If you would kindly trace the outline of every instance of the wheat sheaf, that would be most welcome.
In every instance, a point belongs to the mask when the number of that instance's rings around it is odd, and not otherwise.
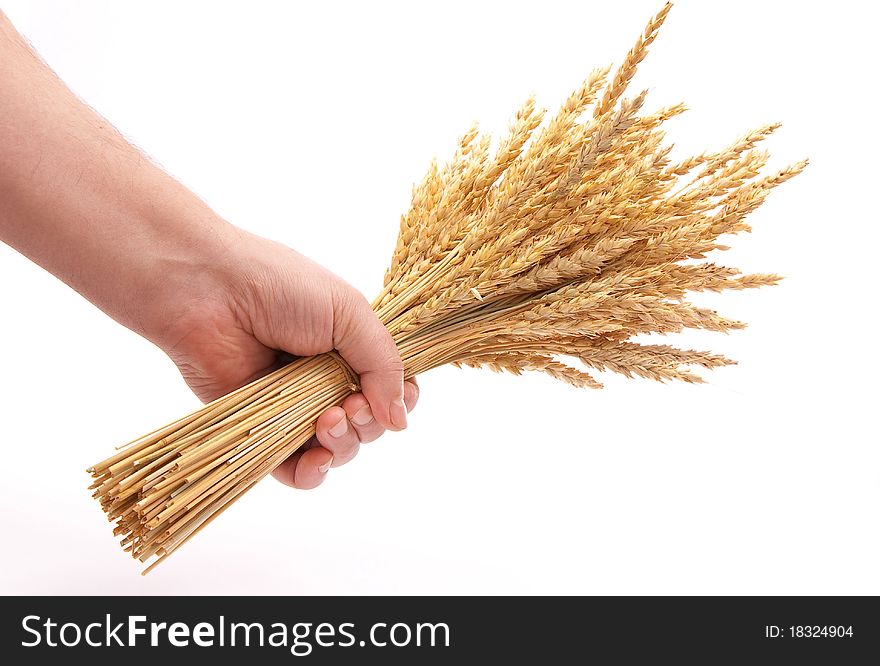
[[[611,78],[609,68],[593,71],[551,118],[530,98],[517,111],[506,134],[496,144],[473,128],[463,135],[450,162],[432,166],[413,192],[411,208],[401,219],[398,240],[373,309],[395,339],[408,377],[448,363],[510,372],[539,371],[578,387],[601,387],[588,369],[659,380],[702,381],[693,368],[716,368],[733,362],[715,353],[633,342],[635,336],[698,329],[725,332],[745,325],[687,301],[689,292],[749,289],[777,283],[775,274],[744,274],[706,259],[728,248],[718,239],[751,230],[745,220],[774,188],[804,170],[806,160],[767,174],[768,153],[757,147],[779,124],[762,126],[722,149],[673,162],[663,128],[665,121],[684,112],[684,104],[644,113],[646,92],[626,97],[628,86],[671,8],[668,3],[651,21]],[[313,436],[316,417],[358,388],[357,377],[337,354],[302,358],[122,448],[119,453],[89,469],[94,479],[91,487],[127,551],[142,562],[155,558],[145,572],[166,558]]]

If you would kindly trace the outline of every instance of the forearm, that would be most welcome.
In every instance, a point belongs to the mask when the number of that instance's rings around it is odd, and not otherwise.
[[[119,322],[155,341],[162,321],[179,315],[181,292],[197,294],[200,281],[208,282],[223,256],[232,229],[192,193],[153,164],[70,91],[32,51],[0,11],[0,238],[71,286]]]

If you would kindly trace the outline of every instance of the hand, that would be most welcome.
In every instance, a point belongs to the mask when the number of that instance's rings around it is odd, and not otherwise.
[[[414,407],[419,393],[414,381],[403,382],[402,365],[394,342],[361,295],[344,281],[288,248],[231,227],[195,195],[156,166],[71,92],[33,52],[0,10],[0,238],[51,272],[122,324],[154,342],[174,360],[187,382],[202,400],[212,400],[280,366],[288,355],[312,355],[336,349],[359,375],[363,393],[350,396],[340,408],[331,408],[318,418],[316,438],[279,466],[274,475],[289,485],[308,489],[320,484],[330,466],[342,465],[356,455],[360,443],[374,440],[386,430],[406,427],[406,411]]]
[[[206,273],[213,276],[188,281],[196,286],[187,292],[177,291],[179,303],[164,310],[177,313],[170,324],[151,336],[175,363],[192,390],[204,401],[211,401],[279,367],[293,356],[309,356],[336,349],[359,375],[363,392],[350,395],[341,406],[328,409],[318,418],[315,437],[273,471],[276,478],[288,485],[308,490],[322,483],[329,469],[353,460],[361,444],[373,441],[387,429],[400,430],[406,427],[407,413],[418,401],[418,388],[414,380],[403,381],[402,364],[393,340],[360,293],[337,276],[289,248],[229,226],[220,268]]]

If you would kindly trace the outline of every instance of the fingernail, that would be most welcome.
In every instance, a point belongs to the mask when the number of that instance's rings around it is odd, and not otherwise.
[[[328,461],[318,467],[319,471],[322,473],[327,473],[328,471],[331,467],[334,460],[335,459],[331,456]]]
[[[371,409],[369,405],[365,405],[354,414],[351,418],[353,423],[359,426],[364,426],[372,422],[374,418]]]
[[[347,423],[347,419],[344,415],[337,424],[332,427],[328,429],[329,434],[334,438],[338,438],[342,436],[346,433],[348,428]]]
[[[405,403],[402,399],[396,399],[391,403],[390,416],[391,420],[394,425],[401,430],[407,428],[407,411]]]

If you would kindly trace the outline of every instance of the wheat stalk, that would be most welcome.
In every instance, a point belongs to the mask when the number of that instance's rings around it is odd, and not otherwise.
[[[381,291],[372,306],[397,343],[408,377],[448,363],[512,372],[539,371],[576,386],[597,388],[602,385],[584,370],[566,364],[562,358],[578,359],[587,368],[658,380],[702,381],[689,367],[715,368],[733,363],[718,354],[631,342],[632,336],[694,328],[725,332],[745,325],[687,302],[688,292],[745,289],[774,284],[781,278],[772,274],[742,275],[739,270],[704,261],[709,253],[726,249],[718,237],[750,231],[743,219],[762,203],[771,190],[806,168],[804,160],[770,175],[762,175],[768,154],[756,148],[779,124],[759,128],[722,150],[671,162],[662,124],[685,110],[682,104],[641,115],[646,93],[627,98],[623,95],[672,5],[666,5],[652,21],[608,84],[607,69],[595,70],[548,122],[532,98],[523,103],[494,153],[489,138],[472,128],[462,138],[453,159],[442,167],[432,164],[424,180],[414,189],[411,208],[401,219],[399,235]],[[312,436],[317,415],[358,389],[357,378],[339,356],[332,353],[298,360],[130,444],[114,456],[90,468],[93,489],[126,550],[142,561],[157,558],[146,571],[175,551]]]

